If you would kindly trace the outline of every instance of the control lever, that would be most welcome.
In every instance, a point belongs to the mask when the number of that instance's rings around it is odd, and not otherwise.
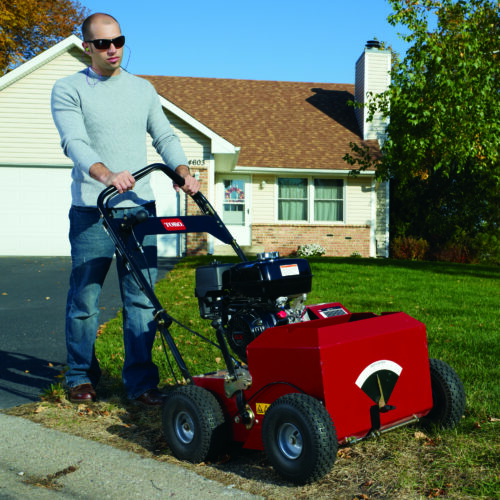
[[[146,210],[141,210],[133,215],[124,218],[120,226],[120,229],[125,232],[130,232],[139,224],[146,221],[149,216]]]

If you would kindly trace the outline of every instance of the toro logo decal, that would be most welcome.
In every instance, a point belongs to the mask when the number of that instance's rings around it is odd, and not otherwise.
[[[184,230],[186,229],[184,223],[179,219],[175,218],[172,218],[168,219],[161,219],[161,221],[167,231],[179,231]]]

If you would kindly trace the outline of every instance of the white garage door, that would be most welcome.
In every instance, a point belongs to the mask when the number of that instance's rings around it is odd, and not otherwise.
[[[69,226],[68,213],[71,204],[70,187],[71,179],[70,175],[71,169],[62,167],[55,168],[39,167],[0,167],[0,227],[1,231],[0,242],[0,255],[35,256],[70,256],[68,237]],[[153,173],[152,178],[153,188],[156,196],[159,214],[178,215],[178,198],[172,188],[171,183],[164,174]],[[178,235],[160,236],[158,245],[160,256],[169,257],[179,255],[180,247]]]

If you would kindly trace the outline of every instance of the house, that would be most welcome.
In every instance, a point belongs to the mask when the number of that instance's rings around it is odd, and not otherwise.
[[[284,256],[293,252],[303,243],[319,243],[333,256],[348,256],[355,252],[367,257],[388,256],[388,189],[385,183],[377,184],[373,170],[354,177],[349,175],[349,165],[342,160],[351,141],[368,145],[375,154],[379,154],[380,124],[366,121],[366,117],[347,104],[357,91],[359,101],[369,92],[380,92],[389,83],[390,53],[368,45],[356,65],[356,85],[342,84],[145,76],[156,88],[165,113],[182,142],[192,171],[202,181],[202,191],[219,213],[240,245],[255,251],[280,251]],[[72,36],[0,78],[0,204],[3,234],[0,240],[0,255],[69,255],[67,215],[70,203],[70,161],[63,155],[50,111],[50,93],[55,80],[85,68],[89,63],[78,38]],[[204,234],[160,237],[160,255],[179,255],[183,253],[222,253],[227,246]],[[191,199],[175,193],[166,177],[156,172],[152,180],[159,213],[166,215],[193,213],[197,210]],[[148,163],[161,161],[148,140]]]

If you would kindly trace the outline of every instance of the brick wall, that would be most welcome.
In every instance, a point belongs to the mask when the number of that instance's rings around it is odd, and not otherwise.
[[[288,225],[252,224],[252,244],[264,246],[265,251],[279,251],[281,255],[285,256],[295,252],[300,245],[310,243],[315,243],[324,247],[326,251],[326,256],[349,256],[356,252],[365,257],[370,257],[370,226],[340,226],[300,225],[292,226]]]
[[[186,251],[187,255],[206,255],[208,251],[208,237],[207,233],[188,233],[186,236]],[[197,171],[199,174],[199,180],[201,184],[201,192],[204,194],[208,192],[208,169],[193,169],[191,166],[190,170],[193,177]],[[185,211],[186,215],[193,215],[202,214],[199,208],[190,196],[185,196]]]

